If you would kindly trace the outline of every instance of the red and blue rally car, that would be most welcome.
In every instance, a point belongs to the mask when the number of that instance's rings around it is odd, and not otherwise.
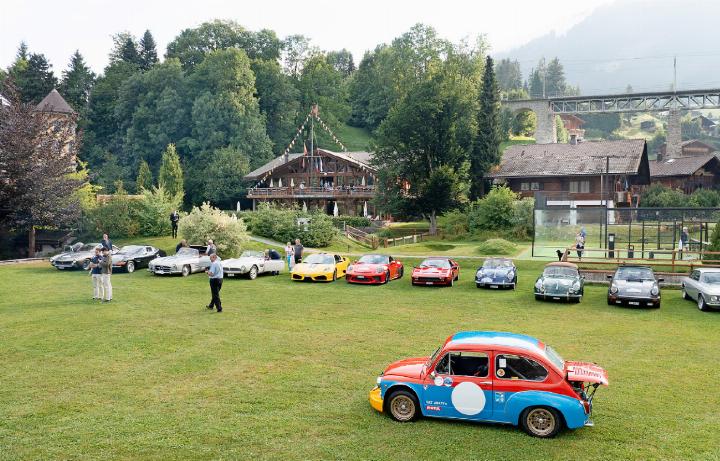
[[[598,386],[608,384],[607,372],[595,364],[586,362],[566,362],[549,346],[532,337],[513,333],[481,331],[468,331],[454,334],[429,357],[410,358],[390,364],[377,379],[377,385],[369,392],[370,405],[379,412],[388,412],[395,421],[406,422],[422,416],[500,423],[521,426],[528,434],[538,437],[553,437],[564,427],[571,429],[594,425],[591,420],[593,398]]]

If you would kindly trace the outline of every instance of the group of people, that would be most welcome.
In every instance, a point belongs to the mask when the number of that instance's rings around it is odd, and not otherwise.
[[[98,300],[102,302],[110,302],[112,299],[112,285],[111,281],[112,269],[112,242],[109,238],[108,234],[105,233],[101,242],[95,249],[95,254],[91,259],[88,269],[92,279],[93,291],[93,300]]]
[[[296,239],[294,245],[289,242],[286,243],[285,250],[286,259],[288,271],[292,270],[295,264],[302,262],[302,258],[304,249],[303,245],[301,243],[300,239]]]

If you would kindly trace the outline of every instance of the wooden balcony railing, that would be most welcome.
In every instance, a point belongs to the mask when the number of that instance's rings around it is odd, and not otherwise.
[[[248,190],[248,198],[298,198],[309,197],[332,198],[350,198],[354,197],[361,198],[373,198],[375,189],[374,186],[354,186],[349,188],[339,187],[303,187],[305,188],[295,187],[253,188]]]

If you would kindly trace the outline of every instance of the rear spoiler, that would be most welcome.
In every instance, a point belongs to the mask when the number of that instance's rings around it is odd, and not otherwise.
[[[607,386],[609,383],[607,371],[593,363],[587,362],[566,362],[567,380],[575,382],[583,382]]]

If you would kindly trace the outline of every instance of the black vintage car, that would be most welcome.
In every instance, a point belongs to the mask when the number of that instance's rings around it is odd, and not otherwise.
[[[119,251],[112,256],[112,266],[114,271],[120,270],[124,270],[130,274],[139,268],[147,267],[150,261],[158,257],[162,257],[167,256],[165,252],[149,245],[129,245],[121,247]]]

